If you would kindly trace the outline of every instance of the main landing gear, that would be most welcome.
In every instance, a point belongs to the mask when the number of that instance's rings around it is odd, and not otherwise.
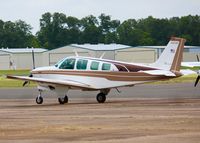
[[[97,94],[96,99],[98,102],[99,103],[104,103],[106,100],[106,96],[110,91],[110,89],[104,89],[99,91],[101,92]]]
[[[63,97],[59,97],[58,100],[59,103],[62,104],[68,103],[68,96],[66,95]]]
[[[106,100],[106,95],[105,94],[100,92],[101,93],[97,94],[96,99],[98,102],[99,103],[104,103]]]

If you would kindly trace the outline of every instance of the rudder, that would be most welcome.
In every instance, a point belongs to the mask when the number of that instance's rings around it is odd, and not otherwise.
[[[172,71],[173,72],[180,71],[180,68],[183,55],[184,44],[186,41],[186,40],[182,38],[172,37],[164,50],[158,60],[154,63],[151,65],[159,69],[168,70]]]

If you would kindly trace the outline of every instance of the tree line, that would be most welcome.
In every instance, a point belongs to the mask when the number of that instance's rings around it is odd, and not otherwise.
[[[122,22],[118,20],[112,20],[110,15],[102,14],[97,17],[90,15],[81,19],[75,18],[77,17],[67,16],[62,13],[52,13],[47,12],[41,16],[40,23],[40,29],[35,35],[31,33],[32,27],[24,21],[20,20],[13,22],[9,21],[3,22],[5,21],[0,20],[0,47],[18,48],[23,47],[40,47],[50,49],[56,48],[70,44],[75,43],[81,44],[86,43],[94,44],[103,43],[107,44],[111,43],[115,43],[128,45],[132,46],[145,45],[165,45],[171,36],[176,36],[188,39],[186,45],[200,45],[200,16],[196,15],[194,16],[190,15],[181,17],[164,18],[160,19],[150,16],[146,18],[137,20],[135,19],[129,19]]]

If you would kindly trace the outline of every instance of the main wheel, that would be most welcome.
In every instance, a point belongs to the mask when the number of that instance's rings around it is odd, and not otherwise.
[[[39,96],[37,97],[36,98],[36,103],[38,104],[42,104],[43,102],[43,97]]]
[[[98,102],[99,103],[104,103],[106,100],[106,95],[104,93],[100,93],[98,94],[97,94],[96,98]]]
[[[64,97],[60,98],[58,98],[59,103],[62,104],[68,103],[68,96],[65,95]]]

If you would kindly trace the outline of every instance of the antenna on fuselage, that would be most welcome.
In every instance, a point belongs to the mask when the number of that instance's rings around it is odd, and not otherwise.
[[[100,57],[101,60],[103,57],[104,57],[105,53],[104,51],[103,53]]]
[[[77,51],[75,50],[74,50],[76,58],[77,57],[79,56]]]

